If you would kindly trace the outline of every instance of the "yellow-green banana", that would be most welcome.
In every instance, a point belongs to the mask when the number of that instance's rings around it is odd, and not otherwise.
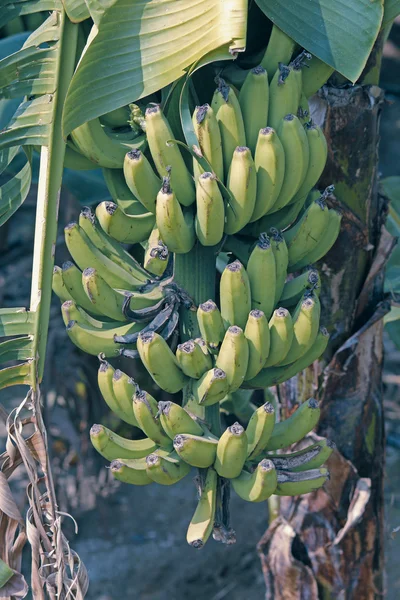
[[[165,457],[160,456],[155,453],[146,456],[146,471],[148,476],[155,482],[161,485],[171,485],[176,483],[186,476],[190,471],[190,465],[179,459],[175,452]]]
[[[176,435],[187,433],[201,436],[205,433],[202,428],[188,413],[183,407],[171,401],[159,402],[158,407],[159,416],[162,427],[169,437],[173,440]]]
[[[102,124],[108,127],[115,128],[125,127],[128,123],[130,117],[129,110],[128,106],[124,106],[113,110],[99,117]]]
[[[193,180],[186,166],[178,146],[170,141],[174,139],[174,136],[167,119],[159,106],[152,106],[146,110],[145,118],[147,138],[152,157],[161,178],[170,175],[171,179],[171,183],[179,203],[185,206],[191,205],[195,200],[195,192]]]
[[[211,348],[216,348],[223,339],[225,332],[224,325],[220,311],[214,301],[210,299],[206,302],[199,305],[197,312],[197,318],[200,331],[203,339]]]
[[[275,411],[273,406],[270,402],[266,402],[253,413],[247,425],[246,432],[248,442],[247,455],[250,460],[255,459],[265,449],[272,434],[275,424]]]
[[[254,222],[270,211],[274,205],[280,193],[283,183],[285,175],[285,153],[281,142],[277,134],[273,128],[268,127],[259,130],[255,151],[255,156],[254,160],[257,177],[257,189],[255,207],[250,222]]]
[[[197,549],[202,548],[207,541],[213,530],[216,507],[217,485],[217,475],[215,469],[209,468],[207,472],[195,512],[190,522],[187,532],[186,538],[189,545]]]
[[[293,325],[292,318],[288,310],[284,308],[280,308],[275,310],[269,322],[270,336],[270,349],[268,357],[263,368],[275,365],[284,360],[284,359],[289,351],[293,340]]]
[[[289,271],[293,271],[293,266],[311,252],[317,245],[323,236],[323,232],[327,229],[329,220],[329,211],[324,200],[318,200],[311,203],[297,223],[289,229],[283,233],[288,249],[289,263]]]
[[[121,437],[102,425],[94,424],[90,431],[90,439],[96,451],[109,461],[117,459],[137,459],[145,457],[150,453],[157,449],[157,445],[150,439],[135,440],[131,440]]]
[[[122,344],[114,342],[114,336],[121,336],[135,333],[141,330],[143,324],[130,323],[119,326],[112,329],[99,329],[88,324],[80,323],[71,320],[66,327],[67,333],[73,343],[79,348],[88,354],[95,355],[102,353],[107,357],[118,356],[121,348],[135,348],[136,344]]]
[[[226,266],[222,274],[220,282],[220,292],[221,314],[225,329],[232,325],[236,325],[244,330],[252,304],[252,300],[250,286],[249,277],[245,268],[240,261],[236,260]]]
[[[243,119],[238,99],[232,87],[227,85],[223,79],[219,79],[218,86],[213,95],[211,106],[215,114],[220,129],[222,145],[223,163],[225,176],[227,175],[230,167],[234,151],[237,146],[246,146],[246,138]]]
[[[142,486],[153,483],[153,480],[148,475],[146,471],[147,464],[145,458],[140,459],[113,460],[110,466],[110,470],[114,478],[124,483]]]
[[[249,356],[249,347],[243,331],[239,326],[232,326],[228,328],[218,354],[216,362],[216,367],[223,370],[226,374],[230,392],[236,391],[242,384],[247,371]]]
[[[269,104],[268,125],[277,131],[280,138],[283,143],[279,130],[282,120],[288,115],[297,113],[300,97],[297,80],[293,70],[288,65],[280,64],[272,79],[270,85]]]
[[[291,38],[274,24],[272,28],[266,51],[260,64],[267,70],[270,81],[278,69],[279,63],[288,64],[297,45],[295,41]]]
[[[134,381],[125,373],[119,369],[115,369],[112,380],[113,393],[117,403],[123,413],[128,416],[130,420],[129,422],[137,427],[141,427],[138,423],[133,411],[133,399],[136,389]]]
[[[273,462],[267,459],[263,459],[257,466],[253,473],[251,474],[246,471],[244,471],[236,478],[232,480],[232,486],[235,492],[244,500],[252,502],[261,502],[266,500],[275,492],[277,484],[277,474]]]
[[[218,244],[221,240],[224,234],[225,218],[225,213],[224,202],[215,175],[209,172],[204,172],[198,177],[196,187],[196,206],[195,229],[197,237],[203,246],[212,246]]]
[[[84,290],[91,304],[99,313],[117,321],[125,321],[127,320],[122,311],[124,302],[127,299],[125,295],[113,289],[99,274],[96,269],[90,268],[86,268],[83,272],[81,277]]]
[[[291,265],[291,270],[294,272],[310,264],[312,264],[324,257],[334,244],[340,232],[340,228],[342,216],[342,213],[334,209],[330,209],[328,216],[329,217],[327,226],[322,232],[318,241],[314,248],[307,253],[302,259]]]
[[[257,180],[255,164],[250,151],[246,146],[237,146],[233,153],[232,159],[230,165],[227,180],[227,187],[231,193],[232,197],[229,204],[226,208],[226,220],[224,232],[231,235],[241,230],[251,219],[255,206],[257,190]]]
[[[187,382],[187,378],[182,371],[175,356],[165,340],[161,336],[154,332],[147,332],[138,337],[137,346],[141,360],[156,384],[164,390],[170,393],[175,393],[181,390]]]
[[[328,148],[324,133],[320,127],[312,123],[307,123],[305,126],[305,131],[307,136],[309,151],[309,163],[305,177],[300,187],[289,203],[294,203],[301,199],[305,200],[311,190],[317,183],[321,176],[326,164]]]
[[[283,307],[288,308],[296,306],[306,290],[314,290],[316,294],[319,294],[321,283],[320,277],[318,271],[314,269],[310,269],[285,283],[282,293],[279,299],[279,305]]]
[[[271,237],[270,236],[272,250],[275,259],[276,271],[275,296],[275,305],[276,305],[282,293],[285,283],[287,275],[289,258],[287,245],[284,238],[277,229],[271,227],[270,231]]]
[[[158,414],[158,404],[152,395],[136,386],[136,390],[133,396],[133,413],[140,427],[149,438],[162,447],[170,447],[171,441],[163,429]]]
[[[320,411],[319,404],[315,399],[312,398],[302,403],[292,415],[288,418],[275,424],[272,434],[265,449],[271,451],[284,448],[293,444],[299,441],[317,425],[320,417]]]
[[[156,211],[156,223],[163,241],[171,252],[180,253],[186,253],[190,251],[194,245],[195,240],[194,216],[191,209],[183,210],[175,194],[171,188],[169,177],[164,177],[162,187],[157,196]]]
[[[192,382],[191,389],[191,395],[194,399],[197,402],[203,406],[210,406],[220,401],[225,397],[229,390],[229,385],[226,372],[219,368],[212,368],[198,380]]]
[[[63,280],[62,275],[62,270],[59,266],[55,265],[53,269],[52,288],[54,293],[57,295],[61,302],[65,302],[68,301],[73,300],[72,296],[68,290]]]
[[[113,367],[108,362],[104,360],[104,356],[100,354],[100,365],[98,371],[98,385],[103,398],[110,409],[113,412],[122,420],[129,423],[129,424],[137,426],[137,422],[132,409],[132,404],[126,414],[121,407],[114,393],[113,379],[115,371]],[[121,455],[117,455],[118,458]]]
[[[323,438],[321,440],[296,452],[284,454],[276,454],[268,453],[268,458],[272,460],[276,468],[281,471],[288,471],[299,472],[319,468],[328,460],[336,446],[334,443],[327,439]]]
[[[270,213],[262,217],[257,221],[253,222],[245,227],[242,232],[245,235],[249,235],[256,238],[262,233],[270,231],[271,228],[275,228],[278,230],[284,230],[295,221],[303,207],[305,202],[302,200],[292,204],[287,205],[276,212]]]
[[[212,362],[210,354],[206,355],[198,344],[193,340],[189,340],[177,346],[176,357],[179,365],[184,374],[194,379],[200,379],[201,376],[212,367]]]
[[[132,150],[125,155],[123,167],[125,181],[133,195],[138,199],[149,212],[155,213],[156,198],[161,185],[161,181],[154,171],[145,155],[139,150]]]
[[[157,225],[155,225],[146,243],[146,246],[143,265],[146,270],[154,275],[161,277],[165,271],[168,264],[169,254],[168,248],[162,240]]]
[[[329,472],[326,468],[322,468],[297,473],[285,471],[278,471],[277,485],[275,494],[279,496],[295,496],[309,493],[318,489],[324,485],[329,479]]]
[[[247,266],[247,272],[250,284],[252,309],[262,310],[266,316],[269,320],[275,306],[276,284],[276,263],[270,240],[267,235],[261,234],[258,241],[251,254]]]
[[[66,301],[61,305],[62,318],[66,327],[70,321],[76,321],[79,323],[94,327],[101,330],[113,329],[124,324],[123,322],[109,321],[102,321],[94,318],[87,313],[72,300]]]
[[[320,60],[315,56],[313,56],[309,64],[309,68],[304,70],[302,80],[303,93],[308,98],[318,91],[327,81],[334,71],[334,68]]]
[[[211,466],[215,461],[218,442],[216,438],[208,436],[199,436],[185,433],[176,435],[173,442],[174,448],[182,460],[192,466],[200,468],[206,468]]]
[[[286,356],[279,364],[279,366],[284,366],[292,363],[299,359],[313,344],[317,336],[319,328],[320,308],[318,297],[314,294],[313,297],[308,297],[299,301],[298,306],[297,315],[294,319],[293,328],[293,339],[289,351]]]
[[[244,380],[253,379],[262,369],[268,357],[270,348],[270,333],[268,321],[263,311],[259,310],[252,310],[249,314],[244,333],[246,339],[248,344],[249,352],[249,356],[247,369]]]
[[[214,467],[218,474],[222,477],[231,479],[239,476],[244,465],[247,455],[247,446],[248,444],[246,432],[242,426],[236,422],[232,426],[228,427],[218,440],[216,456]]]
[[[147,239],[155,223],[155,217],[153,213],[147,211],[139,201],[134,214],[131,206],[131,214],[125,213],[115,202],[103,201],[96,207],[96,215],[101,226],[106,233],[116,240],[122,243],[136,244]]]
[[[267,126],[269,101],[269,92],[268,73],[262,66],[258,66],[250,70],[241,88],[239,96],[239,101],[242,113],[245,131],[247,145],[254,156],[256,148],[259,131]]]
[[[218,179],[222,182],[224,181],[224,172],[222,146],[221,135],[217,119],[213,110],[207,103],[201,106],[197,106],[193,114],[192,122],[199,144],[201,152],[212,167],[214,173]],[[203,172],[196,158],[193,161],[193,169],[195,177],[195,181],[197,182],[199,175]]]
[[[104,178],[112,199],[115,204],[128,215],[133,214],[137,214],[140,210],[143,211],[143,206],[139,200],[135,198],[126,183],[122,167],[121,169],[104,169],[102,170]]]
[[[85,291],[82,284],[82,273],[71,261],[65,261],[62,266],[62,279],[65,286],[71,297],[76,303],[80,307],[90,314],[98,316],[103,315],[99,309],[92,304],[90,300],[86,295]]]

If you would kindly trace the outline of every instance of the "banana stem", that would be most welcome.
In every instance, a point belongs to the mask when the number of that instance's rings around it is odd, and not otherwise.
[[[275,495],[273,495],[268,499],[269,519],[269,524],[271,525],[274,520],[279,517],[280,511],[280,497]]]

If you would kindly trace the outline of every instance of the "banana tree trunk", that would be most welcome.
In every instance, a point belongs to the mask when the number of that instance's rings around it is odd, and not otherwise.
[[[259,543],[259,551],[267,590],[265,598],[277,600],[379,598],[383,592],[383,476],[385,455],[382,388],[383,336],[382,316],[390,309],[383,295],[384,265],[393,245],[392,239],[383,228],[386,211],[385,202],[377,191],[377,165],[379,138],[379,122],[383,93],[375,84],[338,87],[325,86],[313,100],[313,119],[324,128],[329,147],[329,156],[321,187],[335,183],[335,206],[343,212],[342,231],[333,249],[320,263],[323,281],[321,299],[326,326],[331,332],[331,345],[321,374],[310,369],[296,381],[281,386],[280,395],[284,413],[288,414],[304,396],[318,395],[323,410],[317,433],[335,442],[337,447],[328,464],[332,478],[325,488],[306,496],[282,499],[279,517],[273,521]],[[376,56],[371,71],[376,68]]]

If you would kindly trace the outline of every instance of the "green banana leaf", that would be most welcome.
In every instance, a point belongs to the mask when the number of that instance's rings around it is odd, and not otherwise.
[[[63,126],[64,136],[83,123],[110,111],[146,96],[166,86],[181,77],[187,68],[206,54],[223,46],[226,58],[245,47],[247,16],[247,0],[203,0],[195,2],[191,0],[177,0],[173,2],[149,2],[145,0],[116,0],[98,20],[98,31],[91,41],[73,77],[64,107]]]
[[[301,46],[335,69],[350,81],[354,82],[360,77],[381,27],[383,15],[383,0],[287,0],[280,2],[273,0],[255,0],[260,9],[281,29],[291,37]]]
[[[62,0],[65,10],[70,20],[75,23],[78,23],[90,17],[90,14],[87,6],[84,0]]]
[[[400,238],[400,177],[396,176],[391,176],[381,180],[380,184],[381,190],[386,197],[390,200],[389,208],[389,212],[386,223],[386,227],[393,236]],[[386,293],[389,293],[392,297],[396,296],[400,296],[400,247],[398,243],[392,253],[386,266],[385,281],[384,288]],[[384,318],[385,328],[394,343],[400,350],[400,307],[394,304],[390,311]]]
[[[14,572],[4,561],[0,559],[0,589],[5,586],[5,585],[11,578],[14,574]]]
[[[2,27],[15,18],[21,16],[38,12],[45,12],[55,10],[61,10],[62,6],[61,0],[2,0],[0,8],[0,27]]]
[[[384,14],[382,26],[386,25],[395,19],[400,13],[400,0],[384,0]]]

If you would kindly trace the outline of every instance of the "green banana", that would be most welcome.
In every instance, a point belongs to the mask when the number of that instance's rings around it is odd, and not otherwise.
[[[134,289],[144,284],[113,262],[97,249],[77,223],[71,223],[64,228],[66,245],[72,257],[80,269],[83,270],[89,266],[94,267],[107,283],[112,287],[122,289]]]
[[[52,288],[54,293],[57,295],[61,302],[64,302],[73,300],[72,296],[65,285],[63,281],[62,274],[62,270],[59,266],[55,265],[53,269]]]
[[[229,390],[229,385],[226,372],[219,368],[212,368],[198,380],[192,382],[190,393],[193,399],[199,404],[203,406],[210,406],[222,400],[227,394]]]
[[[288,418],[275,424],[272,434],[265,449],[272,451],[289,446],[299,441],[307,435],[318,423],[320,416],[320,411],[319,404],[314,398],[310,398],[299,406],[295,412]]]
[[[222,274],[220,282],[220,293],[221,315],[225,329],[232,325],[236,325],[244,329],[247,321],[248,315],[251,309],[252,303],[250,284],[248,273],[240,261],[236,260],[226,266]]]
[[[243,331],[239,326],[232,326],[228,328],[218,354],[216,362],[216,367],[223,370],[226,374],[229,387],[229,392],[235,392],[242,384],[247,371],[249,356],[249,347]]]
[[[267,459],[263,459],[257,466],[252,474],[244,471],[236,478],[232,480],[232,486],[235,492],[244,500],[252,502],[261,502],[266,500],[275,492],[277,484],[277,473],[275,468],[273,462]]]
[[[161,185],[161,181],[154,171],[145,155],[139,150],[132,150],[125,155],[123,170],[126,183],[132,193],[150,213],[155,213],[156,198]]]
[[[268,357],[263,367],[270,367],[279,363],[285,358],[290,349],[293,338],[293,325],[292,318],[288,310],[284,308],[280,308],[275,310],[269,322],[270,336],[270,349]]]
[[[66,327],[70,321],[77,321],[78,323],[87,325],[90,327],[94,327],[100,330],[110,330],[125,324],[121,322],[109,321],[103,321],[96,319],[88,314],[72,300],[66,301],[61,305],[62,318]]]
[[[103,315],[98,308],[94,306],[88,298],[82,284],[82,273],[72,262],[68,261],[63,263],[62,268],[62,279],[65,286],[71,297],[76,303],[76,304],[82,308],[88,313],[98,316]]]
[[[249,350],[249,356],[247,369],[244,380],[252,379],[261,371],[268,357],[270,348],[270,333],[268,321],[264,313],[259,310],[252,310],[249,315],[244,332],[245,337],[247,341]]]
[[[129,424],[137,426],[137,421],[132,411],[132,406],[127,412],[122,409],[114,393],[113,378],[115,371],[113,367],[105,360],[103,355],[99,355],[100,363],[98,371],[98,377],[97,379],[99,388],[104,400],[112,412],[113,412],[122,420],[129,423]],[[113,458],[121,456],[119,454]]]
[[[286,356],[279,364],[279,366],[284,366],[292,363],[299,359],[313,344],[317,336],[319,328],[320,308],[318,297],[315,294],[314,297],[308,297],[299,301],[297,311],[297,315],[294,319],[293,328],[293,339],[289,351]]]
[[[308,98],[318,91],[327,81],[334,71],[334,68],[320,60],[315,56],[313,56],[309,64],[309,68],[304,70],[302,80],[303,94]]]
[[[169,254],[167,247],[162,240],[157,225],[155,225],[146,243],[146,246],[144,258],[144,268],[149,272],[159,277],[163,275],[168,264]]]
[[[283,141],[279,132],[280,126],[283,119],[290,114],[297,114],[300,97],[297,80],[293,70],[288,66],[281,63],[278,68],[273,77],[270,84],[268,125],[277,131],[283,144]]]
[[[134,215],[131,206],[131,214],[125,213],[117,204],[107,201],[103,201],[96,207],[96,215],[103,230],[109,235],[116,240],[123,243],[134,244],[141,242],[147,239],[155,223],[155,218],[153,213],[147,211],[139,201]]]
[[[202,548],[207,541],[213,530],[215,517],[217,489],[217,475],[215,469],[208,468],[205,480],[195,512],[190,522],[187,532],[186,538],[189,545],[197,549]]]
[[[242,229],[251,219],[254,211],[257,191],[257,178],[255,165],[250,150],[245,146],[237,146],[233,153],[229,169],[227,180],[227,187],[231,193],[232,198],[226,208],[226,221],[224,229],[225,233],[232,235]]]
[[[204,434],[202,427],[193,419],[183,407],[171,401],[159,402],[158,407],[159,416],[162,427],[169,437],[173,440],[176,435],[186,433],[201,436]]]
[[[280,193],[272,208],[272,212],[276,212],[284,207],[292,200],[302,184],[306,176],[309,163],[309,152],[307,136],[301,123],[295,114],[286,114],[278,125],[277,132],[282,144],[285,155],[285,175]],[[297,112],[297,108],[294,112]]]
[[[79,323],[75,321],[70,321],[66,327],[67,333],[73,343],[79,348],[88,354],[95,355],[102,353],[107,357],[118,356],[121,348],[135,348],[136,344],[122,344],[114,342],[114,336],[121,336],[139,332],[142,328],[142,324],[130,323],[109,329],[99,329],[88,324]]]
[[[186,166],[178,146],[170,141],[174,139],[174,136],[167,119],[159,106],[152,106],[146,110],[145,117],[147,138],[152,157],[160,177],[170,176],[172,186],[175,191],[179,203],[185,206],[190,206],[195,200],[195,192],[193,180]]]
[[[306,494],[316,490],[323,486],[329,479],[329,472],[325,467],[308,471],[304,471],[299,473],[295,473],[284,471],[278,471],[277,484],[275,494],[279,496],[294,496]]]
[[[133,396],[133,409],[134,415],[140,427],[149,438],[162,447],[170,447],[171,441],[165,432],[158,417],[158,404],[152,395],[136,386],[136,390]]]
[[[127,320],[123,313],[123,306],[126,299],[125,295],[113,289],[99,274],[94,268],[88,268],[83,271],[81,278],[84,290],[92,306],[101,314],[118,321],[125,321]]]
[[[284,230],[294,222],[298,216],[304,205],[304,201],[302,200],[295,203],[287,205],[275,212],[265,215],[255,222],[251,223],[244,228],[241,233],[245,235],[249,235],[253,237],[258,237],[261,233],[269,231],[272,227],[278,230]]]
[[[319,272],[314,269],[310,269],[286,282],[279,300],[279,305],[285,308],[289,308],[297,304],[306,290],[312,290],[319,295],[321,283]]]
[[[263,58],[260,64],[267,70],[270,81],[278,69],[279,63],[288,64],[297,46],[296,42],[274,24],[272,28],[267,47]]]
[[[293,271],[293,265],[297,263],[314,249],[323,236],[324,231],[327,229],[329,220],[329,211],[324,200],[320,199],[312,202],[295,225],[283,233],[288,248],[289,266],[289,271]]]
[[[327,461],[336,447],[334,443],[329,440],[322,438],[319,442],[308,446],[296,452],[285,454],[274,454],[268,453],[268,458],[272,460],[276,468],[281,471],[288,471],[299,472],[319,468]]]
[[[224,202],[215,175],[209,172],[204,172],[197,178],[196,193],[196,206],[195,229],[197,237],[203,246],[211,246],[219,244],[224,234],[225,218],[225,213]]]
[[[250,222],[258,221],[262,216],[267,214],[273,207],[280,193],[284,181],[285,173],[285,153],[281,142],[277,134],[273,128],[268,127],[259,130],[255,151],[255,156],[254,160],[257,177],[257,189],[255,207]]]
[[[308,142],[309,152],[309,162],[307,171],[304,179],[300,187],[294,196],[290,201],[290,203],[294,203],[300,200],[305,200],[312,189],[317,183],[320,178],[325,167],[328,152],[327,143],[322,129],[318,126],[312,123],[307,123],[305,126],[305,130]]]
[[[200,468],[206,468],[211,466],[215,462],[218,440],[213,437],[207,436],[200,436],[184,433],[186,434],[179,434],[174,438],[173,443],[174,448],[182,460],[192,466]]]
[[[146,469],[147,465],[145,457],[142,459],[134,459],[122,461],[118,459],[111,461],[110,470],[114,478],[122,482],[139,486],[147,485],[153,483],[153,481],[148,475]]]
[[[146,135],[137,136],[137,133],[131,131],[126,142],[107,134],[101,124],[100,119],[94,119],[83,124],[71,132],[71,139],[79,151],[90,160],[101,167],[117,169],[122,168],[126,152],[133,149],[144,149],[146,146]]]
[[[247,453],[248,458],[251,460],[259,456],[267,445],[275,425],[275,411],[273,406],[270,402],[266,402],[253,413],[247,425],[246,432],[248,442]]]
[[[264,312],[265,316],[269,319],[274,309],[276,292],[275,288],[276,282],[276,263],[270,240],[267,235],[261,234],[258,241],[251,254],[247,266],[247,273],[250,284],[251,296],[251,307]]]
[[[133,412],[133,399],[136,389],[134,381],[126,374],[119,369],[116,369],[113,374],[112,383],[113,393],[117,403],[123,413],[129,417],[130,423],[139,428],[140,426]]]
[[[212,362],[210,354],[206,355],[198,344],[193,340],[190,340],[178,345],[176,352],[176,358],[181,369],[185,375],[194,379],[200,379],[202,375],[212,367]]]
[[[248,442],[246,432],[242,426],[236,422],[232,426],[228,427],[218,440],[216,456],[214,467],[219,476],[232,479],[239,476],[244,465],[247,455],[247,448]]]
[[[73,144],[71,139],[67,139],[65,150],[64,163],[64,168],[82,171],[87,170],[93,170],[98,168],[98,165],[94,163],[86,157],[81,154]]]
[[[167,343],[161,336],[154,332],[147,332],[140,335],[137,342],[137,347],[141,360],[154,381],[162,389],[170,393],[175,393],[181,390],[187,382],[187,378],[182,371],[176,358]]]
[[[272,250],[275,260],[276,269],[275,290],[275,298],[274,303],[276,305],[282,293],[286,281],[289,259],[287,246],[284,238],[276,228],[270,228],[271,239],[270,237]]]
[[[190,471],[190,465],[179,459],[178,457],[174,458],[175,453],[171,453],[168,457],[163,457],[154,453],[147,456],[146,459],[146,472],[150,479],[161,485],[171,485],[176,483],[186,476]]]
[[[140,211],[143,211],[143,206],[139,200],[135,198],[126,183],[123,171],[123,169],[102,169],[103,176],[113,201],[122,210],[127,214],[140,214]]]
[[[157,445],[150,439],[135,440],[131,440],[121,437],[102,425],[96,424],[91,427],[90,434],[90,438],[93,445],[97,452],[110,461],[117,459],[137,459],[145,457],[150,453],[157,449]]]
[[[254,156],[256,148],[259,131],[267,126],[269,101],[269,92],[268,73],[262,66],[258,66],[250,70],[241,88],[239,96],[239,103],[241,108],[246,136],[247,145]]]
[[[156,211],[156,223],[163,241],[171,252],[180,253],[186,253],[190,251],[194,245],[195,241],[195,237],[194,218],[192,210],[188,209],[183,212],[180,204],[171,188],[169,177],[164,177],[162,187],[157,196]]]
[[[128,106],[124,106],[113,110],[99,117],[102,124],[108,127],[112,128],[116,128],[125,127],[128,123],[130,115]]]
[[[296,271],[308,265],[316,262],[325,256],[335,243],[340,232],[342,213],[334,209],[329,209],[327,226],[322,232],[318,241],[314,248],[307,253],[302,259],[291,265],[291,271]]]
[[[227,85],[223,79],[218,79],[218,86],[213,95],[211,106],[215,114],[219,127],[221,136],[224,173],[227,174],[229,170],[235,148],[239,146],[241,147],[246,145],[246,138],[242,113],[238,99],[232,87]]]
[[[217,119],[213,110],[208,103],[195,108],[192,119],[194,130],[199,143],[200,149],[202,154],[212,167],[214,173],[218,179],[222,182],[224,181],[224,170],[221,135]],[[203,172],[197,160],[193,158],[193,169],[195,177],[195,181],[197,182],[199,175]]]
[[[200,331],[202,337],[211,348],[217,348],[221,341],[222,341],[225,334],[225,329],[221,314],[217,306],[214,301],[210,299],[206,302],[199,305],[197,312],[197,318]]]

